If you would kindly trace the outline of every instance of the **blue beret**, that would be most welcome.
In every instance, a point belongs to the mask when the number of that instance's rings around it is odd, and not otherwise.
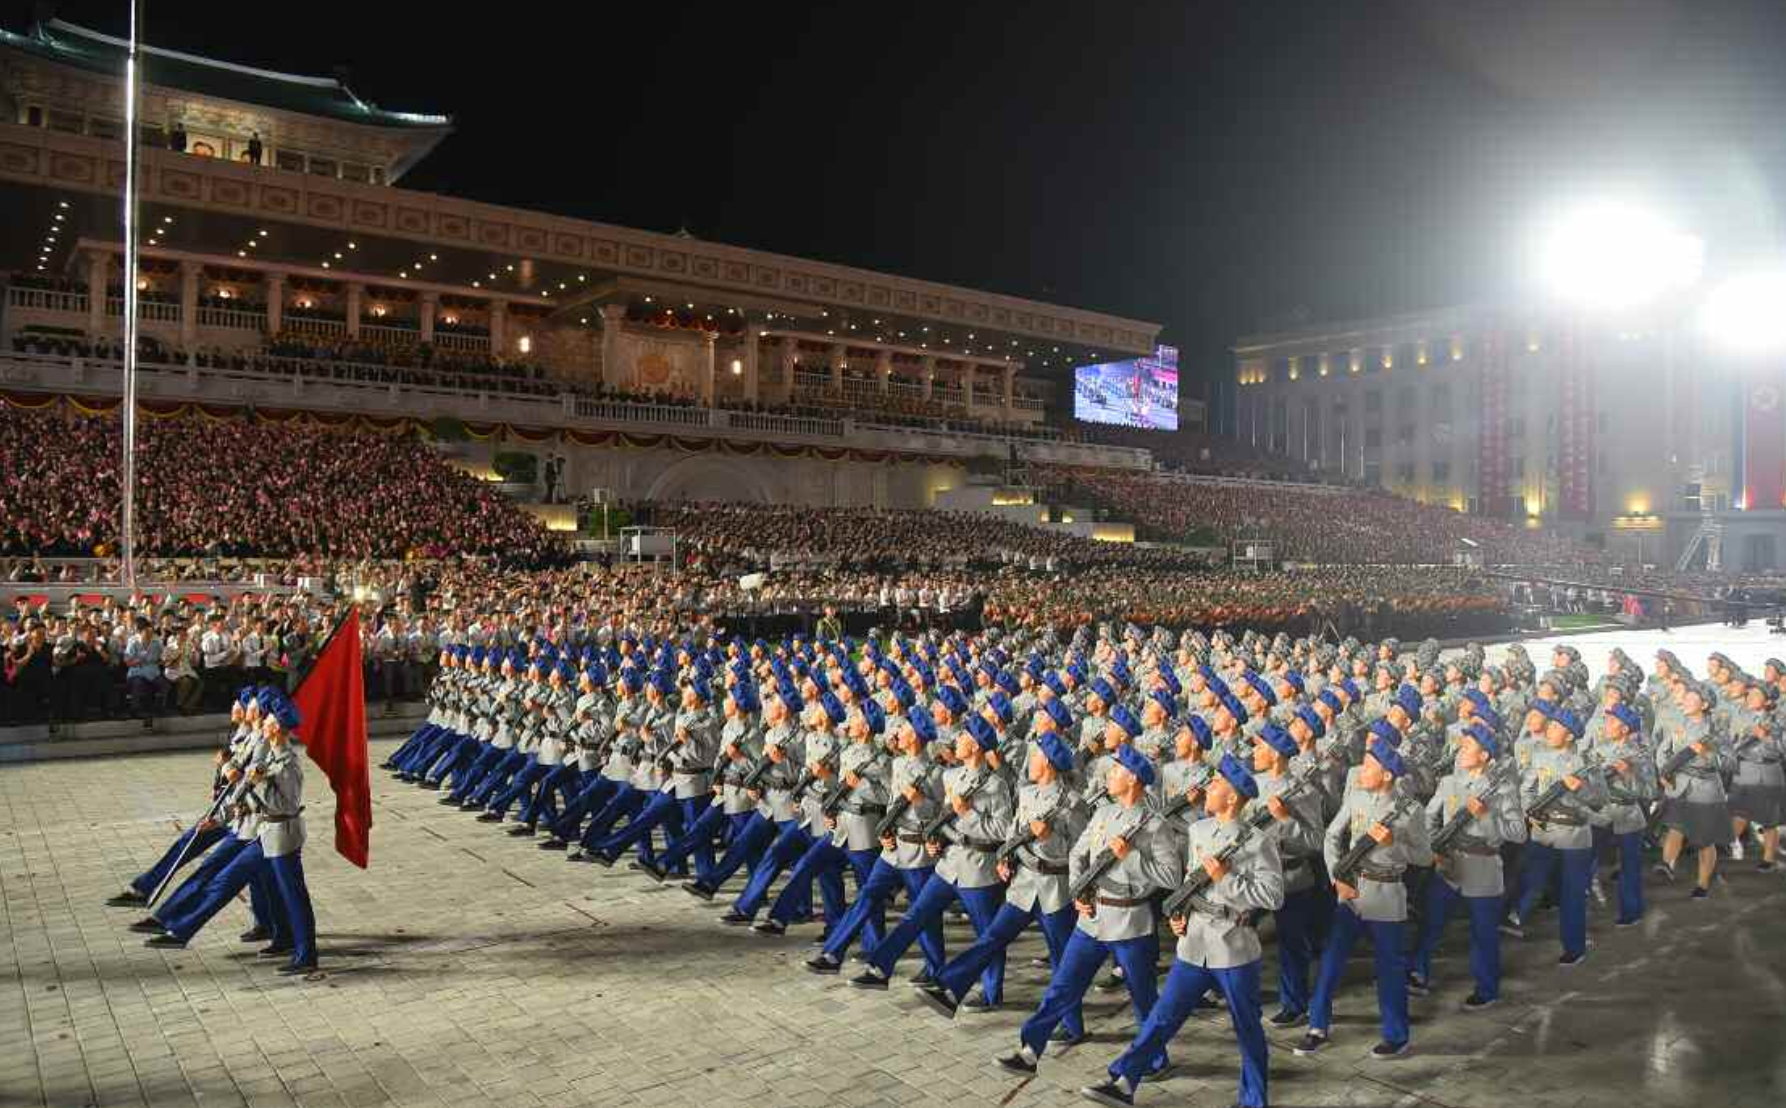
[[[1202,717],[1195,714],[1191,714],[1186,717],[1186,723],[1200,747],[1207,751],[1213,744],[1213,734],[1208,724]]]
[[[1367,750],[1368,755],[1373,758],[1388,772],[1398,778],[1406,774],[1406,765],[1399,753],[1392,747],[1379,739],[1371,742]]]
[[[865,699],[872,695],[872,691],[862,676],[852,668],[845,668],[842,682],[857,699]]]
[[[576,670],[569,660],[560,660],[556,666],[555,671],[562,680],[568,682],[576,680]]]
[[[1214,692],[1218,699],[1233,695],[1227,683],[1220,678],[1212,674],[1205,684]]]
[[[847,714],[842,704],[832,692],[823,692],[818,700],[833,725],[841,724],[847,719]]]
[[[711,701],[711,686],[709,681],[698,679],[691,681],[687,687],[702,701]]]
[[[1158,675],[1168,691],[1174,696],[1182,695],[1183,689],[1182,684],[1171,668],[1163,667],[1158,670]]]
[[[1299,748],[1293,738],[1277,724],[1267,723],[1256,734],[1257,739],[1264,742],[1278,753],[1286,757],[1293,757],[1299,752]]]
[[[928,744],[937,740],[937,732],[934,720],[928,712],[919,710],[910,713],[907,718],[915,734],[922,744]]]
[[[1641,728],[1641,719],[1637,712],[1627,705],[1622,703],[1608,709],[1607,714],[1619,720],[1633,733],[1639,732]]]
[[[1323,689],[1316,699],[1327,704],[1333,712],[1337,714],[1344,711],[1344,706],[1338,694],[1333,689]]]
[[[1257,798],[1259,794],[1258,785],[1252,774],[1242,762],[1231,754],[1224,754],[1218,765],[1219,774],[1244,798],[1249,800]]]
[[[1478,712],[1490,710],[1492,706],[1488,697],[1480,689],[1471,687],[1462,693],[1462,699],[1469,701]]]
[[[959,717],[967,713],[968,705],[961,692],[952,686],[945,685],[937,689],[935,698],[937,702],[954,715]]]
[[[879,704],[870,697],[862,701],[859,707],[870,735],[880,735],[884,731],[885,723],[885,713]]]
[[[987,703],[1003,723],[1008,726],[1013,722],[1014,710],[1010,697],[1002,690],[996,690],[988,696]]]
[[[1464,734],[1474,740],[1492,758],[1498,755],[1498,743],[1493,732],[1489,728],[1478,722],[1473,722],[1464,729]]]
[[[1140,723],[1126,706],[1118,705],[1110,709],[1109,716],[1110,721],[1116,723],[1131,739],[1141,734],[1143,729]]]
[[[238,692],[236,703],[240,706],[245,708],[256,700],[256,689],[252,686],[245,686]]]
[[[757,711],[760,707],[754,685],[746,681],[740,681],[730,689],[729,695],[736,705],[740,712],[749,713]]]
[[[621,682],[626,691],[632,694],[636,694],[642,690],[644,681],[643,676],[636,668],[627,667],[621,671]]]
[[[1126,770],[1137,778],[1143,786],[1151,787],[1155,780],[1155,769],[1146,756],[1130,745],[1119,746],[1115,756],[1117,762]]]
[[[1064,773],[1071,772],[1075,763],[1074,754],[1058,732],[1049,732],[1042,735],[1038,741],[1038,746],[1050,764],[1057,772]]]
[[[1492,730],[1498,733],[1503,729],[1503,721],[1498,712],[1491,708],[1481,710],[1478,714],[1478,719]]]
[[[1006,670],[1001,669],[996,672],[994,679],[995,685],[1008,696],[1014,697],[1020,694],[1021,687],[1016,677]]]
[[[671,674],[661,669],[652,674],[650,681],[651,687],[667,698],[674,693],[674,680]]]
[[[1547,714],[1550,720],[1561,725],[1570,732],[1573,737],[1580,738],[1583,732],[1582,726],[1576,714],[1567,707],[1559,706],[1553,706]]]
[[[998,744],[998,738],[992,727],[981,715],[970,715],[966,721],[965,728],[967,732],[979,745],[983,751],[990,752],[996,751]]]
[[[1244,724],[1250,718],[1246,709],[1232,693],[1225,691],[1217,695],[1221,705],[1235,720],[1239,724]]]
[[[786,680],[777,683],[777,695],[790,712],[798,714],[805,708],[804,700],[792,681]]]
[[[1314,737],[1319,738],[1325,734],[1325,723],[1314,709],[1307,705],[1297,707],[1295,715],[1300,720],[1308,727]],[[1326,695],[1324,690],[1322,695]]]
[[[1110,669],[1111,678],[1125,687],[1133,684],[1133,676],[1127,664],[1119,658],[1112,665]]]
[[[1108,705],[1115,706],[1118,702],[1118,698],[1114,689],[1106,679],[1101,677],[1091,682],[1090,689],[1091,693],[1098,696]]]
[[[1249,670],[1243,674],[1244,681],[1269,705],[1276,705],[1277,698],[1268,683],[1256,674]]]
[[[294,731],[300,726],[301,716],[297,708],[284,693],[268,688],[266,692],[272,694],[262,697],[260,701],[263,715],[268,715],[277,720],[282,729],[289,732]]]
[[[1045,702],[1044,711],[1059,730],[1064,733],[1070,730],[1072,726],[1072,716],[1071,711],[1062,700],[1054,699]]]
[[[1175,719],[1177,714],[1177,705],[1173,695],[1165,690],[1155,690],[1149,697],[1162,708],[1168,720]]]
[[[1338,683],[1341,690],[1345,692],[1349,700],[1355,702],[1360,698],[1359,688],[1350,676],[1344,678]]]
[[[1068,691],[1059,675],[1053,672],[1044,673],[1042,682],[1058,699],[1068,695]]]
[[[1298,673],[1292,670],[1286,670],[1276,676],[1299,694],[1305,693],[1306,689],[1303,677]]]
[[[897,662],[890,658],[882,657],[877,664],[877,668],[881,671],[885,673],[891,678],[899,679],[902,675]]]
[[[1394,694],[1393,704],[1402,708],[1410,718],[1418,718],[1420,714],[1422,705],[1422,699],[1417,689],[1409,684],[1401,684]]]
[[[1041,682],[1048,671],[1044,659],[1038,654],[1032,654],[1026,662],[1025,670],[1035,682]]]
[[[1400,732],[1385,719],[1379,719],[1372,722],[1369,727],[1368,733],[1393,748],[1398,748],[1403,740]]]
[[[911,709],[916,702],[916,694],[909,684],[902,679],[897,679],[890,686],[893,695],[902,708],[907,710]]]

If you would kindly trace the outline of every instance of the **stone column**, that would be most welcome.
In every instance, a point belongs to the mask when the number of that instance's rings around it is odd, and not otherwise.
[[[713,406],[716,398],[717,384],[717,353],[716,349],[717,333],[712,331],[702,331],[702,337],[704,350],[705,364],[702,387],[702,401],[708,408]]]
[[[88,285],[89,301],[88,334],[89,340],[96,340],[103,332],[106,318],[105,309],[109,271],[111,267],[110,253],[96,249],[88,252]]]
[[[491,348],[492,358],[506,358],[508,353],[505,345],[507,308],[506,301],[494,300],[489,303],[489,332]]]
[[[890,382],[892,374],[892,351],[883,349],[878,352],[876,360],[876,374],[878,391],[885,396],[890,390]]]
[[[841,396],[843,391],[844,368],[847,361],[847,346],[843,344],[837,344],[832,347],[829,370],[830,374],[830,388],[834,394]]]
[[[1014,398],[1014,382],[1016,374],[1015,366],[1008,365],[1003,368],[1002,387],[1002,396],[1003,418],[1007,421],[1012,421],[1015,415]]]
[[[266,323],[269,336],[277,334],[283,328],[283,306],[286,279],[284,274],[270,273],[265,276],[266,306]]]
[[[439,305],[439,296],[437,292],[423,291],[419,301],[419,323],[420,343],[431,344],[434,340],[435,323]]]
[[[601,306],[602,326],[602,360],[600,384],[610,388],[620,386],[623,382],[620,342],[626,309],[624,304],[612,303]]]
[[[780,344],[781,381],[777,402],[784,404],[790,403],[793,398],[795,385],[796,359],[798,355],[798,341],[791,337],[784,337]]]
[[[183,260],[180,264],[180,304],[179,343],[184,350],[190,351],[196,343],[197,314],[200,278],[202,271],[201,263]]]
[[[348,337],[357,339],[360,335],[362,309],[363,285],[357,282],[347,284],[346,291],[345,324]]]
[[[764,328],[760,323],[747,326],[743,356],[743,396],[746,402],[754,403],[758,400],[760,367],[760,344]]]
[[[933,400],[933,387],[936,368],[936,356],[928,355],[922,358],[923,379],[922,384],[922,399],[927,402]]]

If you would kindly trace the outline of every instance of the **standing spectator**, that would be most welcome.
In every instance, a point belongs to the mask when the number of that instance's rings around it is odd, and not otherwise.
[[[229,702],[234,697],[241,680],[238,646],[226,627],[224,615],[220,612],[212,612],[207,619],[207,629],[200,640],[204,705],[213,708]]]
[[[199,709],[202,696],[202,684],[195,664],[198,647],[197,642],[185,626],[177,625],[165,640],[163,655],[164,675],[171,684],[173,707],[183,715],[192,715]]]
[[[162,672],[162,643],[154,634],[150,620],[140,615],[134,618],[133,631],[123,651],[123,659],[126,670],[126,686],[132,712],[143,720],[145,729],[152,727],[155,710],[163,698],[165,683]]]
[[[253,132],[245,150],[244,160],[253,165],[258,166],[262,164],[263,146],[258,132]]]

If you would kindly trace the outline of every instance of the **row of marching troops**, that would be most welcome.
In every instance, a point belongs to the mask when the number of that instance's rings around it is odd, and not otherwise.
[[[128,926],[131,931],[147,935],[146,947],[183,949],[223,907],[247,890],[254,924],[240,937],[243,942],[266,943],[257,956],[279,962],[278,975],[303,977],[318,970],[314,912],[302,866],[305,752],[301,736],[301,714],[282,688],[268,685],[242,687],[231,707],[232,735],[214,758],[211,804],[204,816],[180,834],[154,865],[105,902],[108,906],[147,908],[149,913]],[[190,862],[198,863],[176,886],[173,878]]]
[[[1085,1041],[1081,1001],[1109,961],[1117,968],[1102,984],[1128,990],[1139,1030],[1088,1098],[1128,1105],[1142,1082],[1167,1074],[1172,1036],[1200,1004],[1226,1005],[1242,1056],[1239,1104],[1267,1103],[1266,1026],[1305,1029],[1297,1054],[1327,1048],[1338,984],[1358,939],[1372,942],[1381,1036],[1370,1056],[1395,1059],[1410,1050],[1409,997],[1427,994],[1448,919],[1467,917],[1472,1011],[1499,1000],[1500,944],[1548,904],[1559,911],[1562,967],[1585,960],[1592,890],[1611,886],[1619,927],[1643,918],[1645,840],[1660,838],[1660,872],[1670,879],[1688,850],[1695,899],[1711,895],[1720,858],[1751,835],[1760,839],[1760,869],[1773,869],[1786,808],[1785,752],[1775,711],[1786,667],[1771,660],[1759,678],[1714,654],[1702,679],[1664,650],[1647,674],[1619,652],[1596,681],[1566,645],[1541,673],[1518,645],[1495,667],[1476,646],[1445,656],[1431,640],[1408,652],[1395,639],[1372,645],[1103,628],[1073,637],[963,636],[779,642],[619,639],[444,651],[427,722],[385,763],[402,778],[444,792],[440,799],[578,861],[611,867],[630,852],[635,868],[710,901],[738,874],[745,882],[719,921],[779,936],[824,912],[810,973],[839,976],[855,950],[849,985],[884,991],[913,944],[922,954],[918,998],[943,1015],[1003,1005],[1006,949],[1033,924],[1045,939],[1052,978],[1001,1067],[1032,1074],[1049,1048]],[[1276,933],[1277,1011],[1261,1011],[1262,924]],[[966,950],[946,951],[941,922],[952,911],[966,914],[976,938]],[[1163,984],[1156,970],[1162,922],[1177,939]]]

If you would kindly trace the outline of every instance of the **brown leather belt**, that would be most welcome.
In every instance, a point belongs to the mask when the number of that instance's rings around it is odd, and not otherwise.
[[[1404,871],[1400,868],[1380,869],[1373,867],[1361,867],[1358,872],[1358,876],[1370,880],[1383,883],[1393,883],[1400,882]]]
[[[922,834],[905,834],[903,833],[896,836],[898,842],[921,845],[927,841]]]
[[[1144,897],[1138,898],[1121,898],[1099,895],[1096,903],[1100,906],[1116,908],[1133,908],[1147,905],[1151,903],[1151,898]]]
[[[258,817],[260,822],[264,824],[281,824],[296,819],[303,812],[300,808],[300,812],[296,813],[280,815],[263,814]]]
[[[1022,863],[1038,873],[1050,876],[1059,876],[1069,874],[1070,866],[1066,863],[1051,863],[1040,861]]]

